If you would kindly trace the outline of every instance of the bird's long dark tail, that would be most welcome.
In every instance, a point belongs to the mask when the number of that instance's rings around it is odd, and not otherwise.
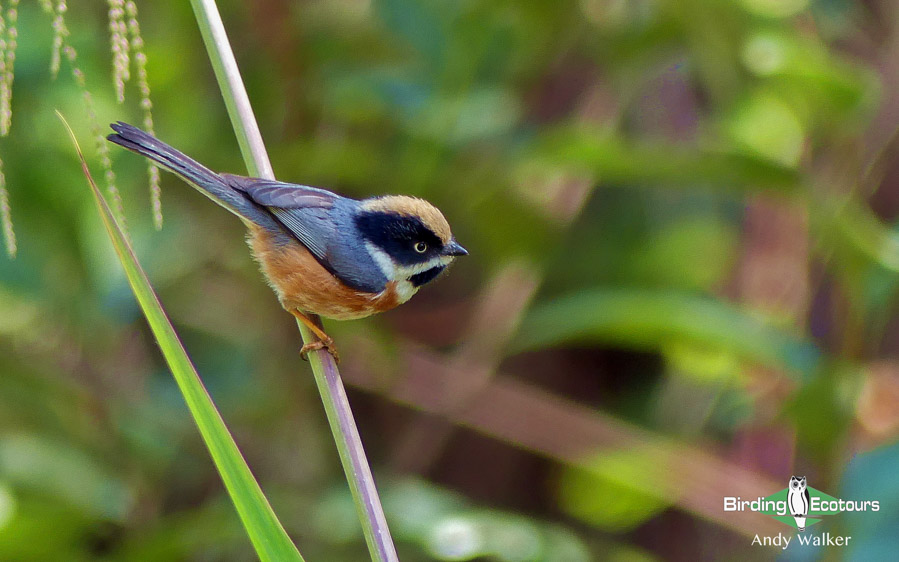
[[[149,158],[163,168],[176,174],[218,203],[239,216],[262,226],[270,226],[273,222],[271,216],[249,200],[244,194],[230,186],[223,176],[212,171],[186,155],[144,131],[127,123],[118,122],[110,125],[115,132],[107,137],[109,141]]]

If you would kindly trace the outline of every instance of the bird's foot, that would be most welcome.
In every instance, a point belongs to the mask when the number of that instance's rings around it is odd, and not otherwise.
[[[294,309],[290,311],[294,316],[314,333],[319,339],[305,344],[300,351],[300,355],[304,360],[308,360],[308,352],[325,349],[334,358],[335,363],[339,363],[340,359],[334,341],[323,329],[316,315],[315,320]]]
[[[325,350],[334,358],[335,363],[340,363],[340,358],[332,338],[328,337],[326,340],[318,340],[307,343],[301,348],[300,353],[301,358],[308,361],[308,354],[310,351]]]

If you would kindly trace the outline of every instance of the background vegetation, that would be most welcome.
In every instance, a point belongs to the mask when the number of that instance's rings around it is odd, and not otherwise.
[[[327,325],[342,349],[342,367],[402,560],[617,560],[769,558],[781,553],[748,546],[754,535],[790,530],[763,515],[723,513],[722,496],[763,497],[784,488],[794,473],[835,497],[881,500],[881,512],[831,518],[815,528],[854,537],[841,551],[789,548],[787,559],[884,559],[899,549],[899,444],[899,341],[894,303],[899,282],[899,179],[893,138],[899,122],[899,7],[888,0],[582,0],[578,1],[266,0],[220,4],[278,177],[356,196],[401,192],[426,197],[442,208],[471,256],[405,306],[374,319]],[[38,2],[19,6],[12,128],[0,146],[18,244],[16,259],[0,258],[0,560],[245,560],[253,552],[117,263],[68,141],[52,110],[60,108],[90,145],[81,91],[66,68],[51,81],[54,29]],[[300,361],[295,323],[279,307],[248,255],[240,222],[170,176],[163,176],[164,229],[155,231],[143,160],[115,149],[113,160],[134,245],[200,373],[280,518],[308,560],[363,560],[366,550],[308,366]],[[240,156],[188,2],[139,3],[158,135],[216,170],[242,173]],[[136,86],[128,84],[125,105],[116,103],[105,2],[71,4],[65,18],[100,121],[141,121]]]

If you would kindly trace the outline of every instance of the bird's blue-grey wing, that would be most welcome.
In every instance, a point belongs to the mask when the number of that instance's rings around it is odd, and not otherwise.
[[[384,289],[387,279],[365,248],[352,234],[352,210],[357,202],[323,189],[274,181],[226,175],[227,180],[237,189],[243,192],[255,203],[265,208],[309,250],[323,266],[349,286],[361,291],[376,293]]]
[[[311,251],[320,262],[327,262],[328,242],[332,237],[335,228],[331,215],[331,210],[339,196],[328,191],[312,187],[269,180],[236,176],[226,176],[228,181],[237,189],[243,192],[254,202],[264,207],[299,240]]]

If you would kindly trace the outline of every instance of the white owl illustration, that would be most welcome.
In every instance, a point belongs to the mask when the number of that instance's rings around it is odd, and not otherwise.
[[[805,530],[806,517],[808,513],[810,504],[809,493],[807,489],[807,481],[805,476],[799,477],[795,476],[791,476],[788,494],[788,503],[791,515],[794,517],[799,531],[801,532]]]

